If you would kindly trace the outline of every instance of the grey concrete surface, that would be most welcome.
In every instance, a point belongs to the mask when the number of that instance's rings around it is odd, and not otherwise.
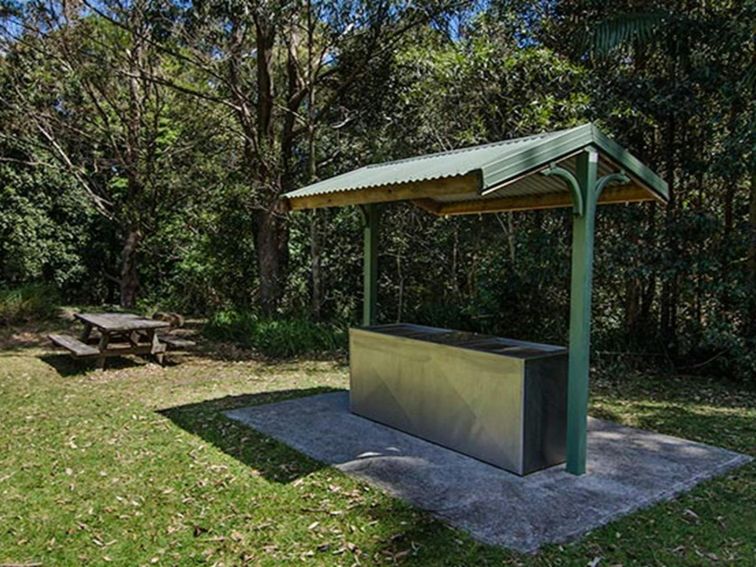
[[[632,428],[597,419],[590,419],[588,445],[588,473],[579,477],[568,474],[562,465],[521,477],[431,443],[352,414],[348,411],[348,392],[336,392],[229,411],[226,415],[279,440],[313,458],[356,476],[469,533],[477,540],[527,553],[535,552],[541,545],[569,541],[632,511],[675,496],[702,481],[751,461],[750,457],[712,446]]]

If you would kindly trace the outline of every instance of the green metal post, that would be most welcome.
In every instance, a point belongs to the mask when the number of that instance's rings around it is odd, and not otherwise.
[[[577,156],[576,178],[583,200],[583,214],[575,213],[573,220],[572,264],[569,341],[569,358],[567,408],[567,471],[576,475],[584,474],[586,466],[587,422],[589,382],[591,305],[594,232],[597,197],[596,190],[598,155],[594,150],[588,149]]]
[[[375,324],[376,320],[377,305],[378,249],[379,218],[380,212],[377,204],[369,204],[362,207],[363,218],[364,250],[364,278],[363,285],[364,289],[363,306],[363,325],[367,326]]]

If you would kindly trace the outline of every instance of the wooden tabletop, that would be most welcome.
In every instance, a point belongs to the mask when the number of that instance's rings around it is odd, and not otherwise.
[[[155,329],[166,328],[170,326],[169,322],[143,318],[137,315],[125,313],[78,313],[74,316],[84,323],[91,325],[103,331],[133,331]]]

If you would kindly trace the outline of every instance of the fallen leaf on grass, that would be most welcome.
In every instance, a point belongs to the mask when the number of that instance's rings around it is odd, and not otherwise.
[[[698,523],[700,521],[700,517],[693,510],[689,509],[685,509],[683,513],[683,518],[687,521],[694,523]]]

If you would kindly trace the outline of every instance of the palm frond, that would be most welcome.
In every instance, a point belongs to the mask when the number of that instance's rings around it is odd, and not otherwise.
[[[648,42],[654,39],[658,31],[669,19],[669,13],[658,11],[652,12],[630,13],[617,15],[600,22],[587,34],[585,47],[592,53],[601,56],[607,54],[617,47],[627,44],[632,41]]]

